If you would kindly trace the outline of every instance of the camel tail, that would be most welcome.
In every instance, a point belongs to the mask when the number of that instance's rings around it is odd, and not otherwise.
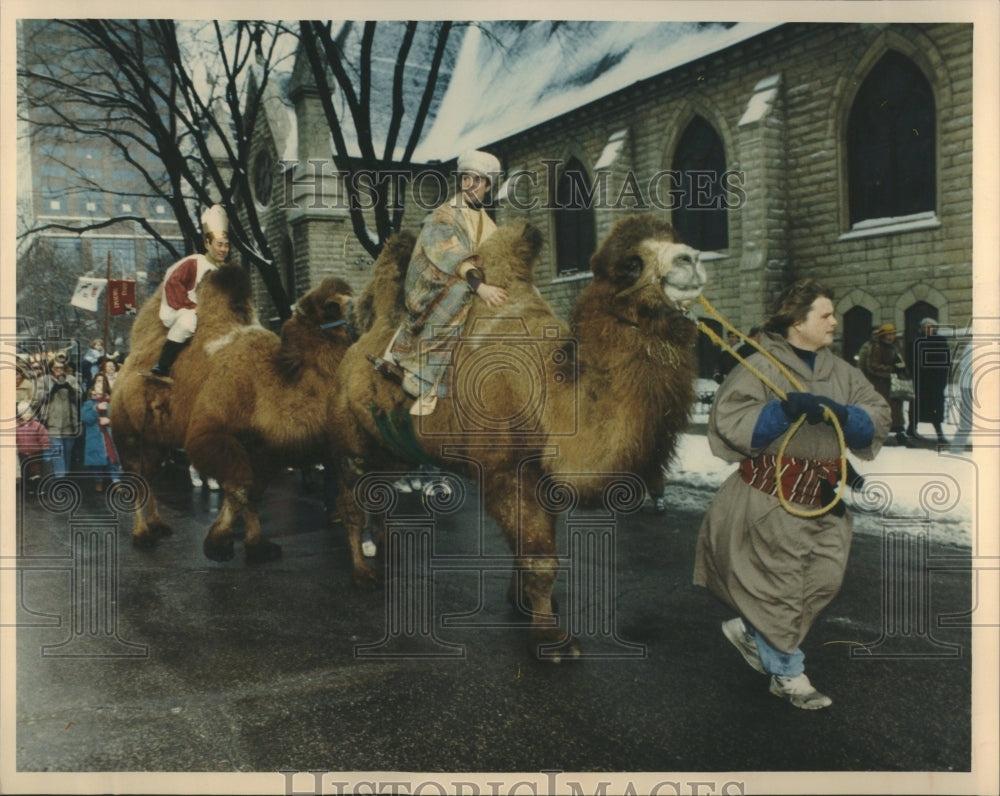
[[[389,238],[373,266],[371,278],[361,294],[354,303],[352,320],[358,334],[366,332],[379,320],[385,320],[390,326],[397,326],[402,320],[405,312],[404,295],[404,281],[416,239],[410,232],[399,232]]]

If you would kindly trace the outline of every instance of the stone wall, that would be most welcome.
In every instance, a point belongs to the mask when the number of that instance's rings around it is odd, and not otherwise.
[[[834,287],[841,314],[864,296],[876,324],[892,321],[902,328],[905,308],[916,299],[937,304],[941,322],[962,325],[972,316],[971,137],[972,26],[964,24],[788,24],[625,90],[489,147],[500,156],[509,174],[520,170],[539,175],[532,186],[527,177],[519,181],[518,207],[502,206],[498,221],[521,217],[538,225],[552,241],[552,213],[542,206],[524,210],[529,199],[545,199],[545,174],[552,162],[577,157],[598,180],[594,170],[616,133],[626,141],[617,147],[608,182],[612,198],[623,188],[624,174],[630,170],[643,190],[658,170],[668,169],[679,135],[696,113],[711,123],[724,143],[728,168],[743,175],[744,202],[729,212],[729,248],[711,255],[709,298],[726,316],[745,329],[760,321],[775,294],[792,280],[813,275]],[[855,91],[873,64],[891,47],[912,59],[927,77],[936,98],[938,201],[933,222],[864,236],[851,233],[848,217],[844,132]],[[586,277],[556,278],[553,249],[547,243],[536,276],[541,292],[564,315],[587,282]],[[626,198],[596,209],[598,239],[635,204]],[[670,213],[650,205],[651,212]]]

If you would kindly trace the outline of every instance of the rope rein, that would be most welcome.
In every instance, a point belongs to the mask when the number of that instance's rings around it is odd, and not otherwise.
[[[829,407],[824,406],[824,419],[829,420],[837,435],[840,451],[840,478],[837,491],[831,502],[816,509],[810,510],[794,507],[784,495],[780,477],[778,478],[776,494],[782,507],[794,516],[809,518],[823,515],[835,507],[842,498],[847,485],[847,462],[846,453],[847,447],[842,428],[836,416]],[[745,337],[718,312],[703,295],[699,295],[699,302],[710,316],[721,323],[724,329],[732,332],[748,342],[771,362],[788,381],[796,391],[804,391],[802,385],[785,365],[756,341]],[[702,320],[697,320],[698,328],[713,342],[735,357],[738,362],[747,369],[782,400],[787,400],[787,392],[779,387],[760,370],[745,359]],[[804,412],[793,424],[785,434],[778,452],[778,463],[782,462],[789,442],[805,421],[806,416]]]

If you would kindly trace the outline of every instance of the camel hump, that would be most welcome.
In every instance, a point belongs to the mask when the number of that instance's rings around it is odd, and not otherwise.
[[[488,282],[510,288],[514,281],[518,281],[533,284],[533,275],[543,243],[543,236],[540,230],[530,222],[516,221],[501,226],[481,245],[479,252],[483,261],[483,268]]]
[[[416,240],[412,233],[404,231],[393,235],[388,239],[373,266],[371,278],[354,304],[352,322],[359,335],[371,329],[377,319],[383,319],[390,325],[396,326],[401,322],[405,312],[404,293],[405,278]]]
[[[216,318],[222,316],[242,325],[247,325],[254,322],[256,315],[253,302],[252,284],[249,273],[242,267],[234,265],[225,265],[205,275],[198,287],[199,318]]]

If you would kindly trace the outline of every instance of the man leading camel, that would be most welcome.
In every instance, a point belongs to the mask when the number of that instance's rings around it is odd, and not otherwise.
[[[220,205],[212,205],[202,216],[205,252],[184,258],[168,268],[165,275],[159,318],[169,330],[158,361],[151,371],[151,375],[163,379],[169,379],[170,370],[180,352],[194,334],[197,324],[197,286],[206,274],[224,264],[229,252],[228,219],[224,210]]]
[[[501,171],[497,157],[481,151],[469,151],[458,157],[459,189],[453,197],[430,213],[425,220],[411,257],[404,285],[408,317],[393,339],[383,359],[376,361],[376,367],[384,374],[401,380],[404,390],[418,399],[411,409],[412,414],[426,414],[433,411],[437,399],[450,393],[445,374],[452,350],[460,335],[474,294],[491,306],[499,306],[508,298],[504,288],[486,283],[478,252],[481,245],[497,229],[483,205]]]

